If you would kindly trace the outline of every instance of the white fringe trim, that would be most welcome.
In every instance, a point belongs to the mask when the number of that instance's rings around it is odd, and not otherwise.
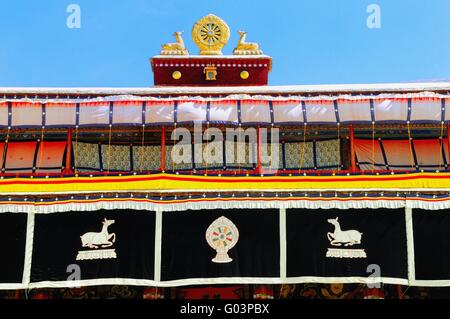
[[[175,211],[214,209],[288,209],[292,208],[307,209],[368,209],[389,208],[391,209],[404,208],[407,202],[398,200],[393,201],[387,200],[353,200],[344,202],[336,200],[323,201],[301,200],[284,201],[280,198],[269,201],[260,201],[256,200],[252,201],[241,200],[237,199],[233,201],[216,199],[215,201],[204,201],[184,203],[159,203],[128,201],[100,201],[92,203],[70,203],[47,205],[0,205],[0,213],[25,213],[34,212],[38,214],[43,214],[76,211],[95,211],[103,209],[109,210],[120,209],[125,209],[168,212]],[[450,207],[450,199],[448,204]]]
[[[412,200],[407,200],[406,203],[406,207],[414,209],[435,210],[440,210],[449,209],[450,207],[450,197],[449,199],[438,201],[432,201]]]
[[[103,201],[80,203],[68,203],[44,205],[32,202],[20,204],[0,204],[0,213],[27,213],[34,212],[40,214],[74,211],[94,211],[104,209],[110,210],[117,209],[125,209],[159,211],[176,211],[191,210],[214,209],[288,209],[292,208],[307,209],[372,209],[385,208],[394,209],[408,207],[406,208],[432,210],[441,210],[450,209],[450,198],[436,201],[416,199],[396,200],[383,199],[361,200],[356,199],[343,201],[337,200],[293,200],[278,198],[268,201],[238,199],[234,200],[223,200],[217,198],[213,201],[196,201],[185,203],[162,203],[130,201]]]

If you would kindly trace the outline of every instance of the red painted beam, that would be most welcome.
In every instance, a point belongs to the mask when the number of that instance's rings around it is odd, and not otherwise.
[[[71,166],[72,152],[72,130],[73,129],[69,128],[67,130],[67,137],[66,154],[65,167],[62,173],[62,175],[72,175],[73,173]]]

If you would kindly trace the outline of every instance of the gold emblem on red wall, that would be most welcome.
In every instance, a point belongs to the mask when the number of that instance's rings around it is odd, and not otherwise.
[[[217,72],[217,68],[214,66],[209,65],[204,68],[205,78],[205,79],[209,81],[214,80],[216,80]]]
[[[222,55],[221,49],[227,44],[230,36],[230,30],[228,26],[225,21],[218,17],[212,14],[209,14],[196,22],[192,30],[192,34],[193,40],[199,48],[201,55]]]

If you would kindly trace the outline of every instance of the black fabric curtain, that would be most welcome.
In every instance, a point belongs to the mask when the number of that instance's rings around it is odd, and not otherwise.
[[[220,210],[206,211],[208,210],[165,213],[163,219],[162,236],[162,249],[161,280],[169,280],[192,278],[225,277],[280,277],[280,252],[279,219],[278,210],[272,209],[260,210]],[[209,226],[222,215],[234,224],[239,235],[231,238],[228,242],[235,245],[227,252],[231,260],[224,262],[215,262],[216,250],[210,246],[205,238]],[[221,230],[226,235],[228,230],[226,221],[223,226],[218,225],[218,229],[212,230],[212,236],[216,231],[219,243]]]
[[[225,283],[324,282],[364,282],[374,276],[378,281],[416,285],[420,284],[450,286],[450,214],[447,210],[434,211],[395,209],[218,209],[163,212],[128,210],[106,210],[42,214],[0,213],[0,247],[3,258],[0,264],[0,290],[18,286],[24,287],[68,286],[70,280],[81,280],[78,285],[114,284],[159,285],[177,286],[183,284]]]
[[[368,209],[358,210],[354,209],[342,210],[337,209],[323,210],[313,210],[289,209],[287,213],[287,277],[314,276],[321,277],[370,276],[378,266],[380,277],[407,278],[407,253],[404,209],[391,210],[387,209]]]
[[[413,210],[414,247],[414,252],[415,274],[417,280],[450,280],[450,211],[437,211]]]
[[[75,269],[79,265],[80,279],[114,278],[153,279],[154,263],[155,231],[155,212],[118,210],[114,211],[101,210],[93,212],[61,213],[36,215],[33,248],[31,275],[31,282],[48,281],[66,281],[70,275],[75,274]],[[76,279],[72,275],[70,279]]]
[[[2,258],[0,264],[0,283],[10,283],[14,284],[21,283],[24,270],[25,246],[26,242],[27,222],[27,214],[12,214],[8,213],[6,214],[0,214],[0,250]]]

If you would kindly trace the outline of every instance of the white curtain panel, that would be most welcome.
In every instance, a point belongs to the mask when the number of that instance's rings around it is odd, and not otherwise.
[[[337,101],[340,122],[344,123],[349,122],[371,122],[370,100],[367,99],[365,100],[354,101],[346,99],[342,99]]]
[[[0,126],[4,126],[4,127],[8,126],[8,104],[7,102],[4,102],[0,103]]]
[[[441,103],[441,99],[435,98],[431,98],[427,99],[412,99],[411,104],[411,121],[424,121],[441,122],[441,110],[442,108]]]
[[[205,122],[206,120],[207,102],[191,101],[179,101],[177,108],[177,123],[192,122]]]
[[[174,101],[147,101],[146,105],[145,122],[147,124],[169,124],[167,123],[174,124]]]
[[[89,102],[87,103],[80,103],[79,125],[109,125],[110,106],[109,102]]]
[[[252,100],[241,100],[241,121],[243,124],[248,123],[271,123],[271,119],[269,106],[269,102],[264,100],[260,101]]]
[[[447,107],[450,103],[450,98],[435,94],[418,93],[414,94],[381,95],[375,96],[354,96],[344,95],[333,97],[301,97],[295,96],[288,98],[265,96],[232,96],[220,98],[187,97],[179,98],[150,98],[123,96],[79,100],[45,99],[41,100],[17,99],[12,100],[12,127],[39,127],[43,125],[41,116],[45,116],[45,125],[66,127],[76,125],[76,116],[79,116],[79,126],[108,126],[112,115],[112,125],[140,125],[144,116],[145,124],[154,125],[171,125],[175,123],[207,122],[207,110],[209,102],[209,122],[214,123],[237,124],[239,117],[243,125],[276,123],[282,125],[302,124],[305,120],[312,124],[326,124],[335,125],[337,121],[348,124],[353,123],[372,123],[372,112],[376,123],[389,122],[405,123],[409,113],[411,123],[423,122],[440,123],[444,111],[444,120],[450,123],[450,112]],[[8,103],[5,99],[0,105],[0,127],[8,126]],[[112,114],[110,108],[110,102],[113,102]],[[79,103],[79,115],[77,111],[77,103]],[[45,115],[42,106],[45,102]],[[371,111],[371,100],[374,105]],[[411,109],[407,110],[410,103]],[[142,103],[146,103],[145,109]]]
[[[407,121],[408,107],[408,101],[405,97],[405,99],[378,99],[374,100],[374,109],[375,121],[381,122],[388,121]]]
[[[210,122],[215,123],[229,123],[238,124],[237,100],[225,100],[223,101],[211,101],[210,106]]]
[[[300,124],[304,122],[303,109],[301,100],[294,100],[290,101],[272,101],[274,118],[274,123],[280,124],[281,123],[298,123]]]
[[[42,126],[42,105],[39,103],[27,103],[19,102],[17,103],[12,103],[12,126]]]
[[[76,103],[47,103],[45,112],[46,112],[45,116],[46,126],[56,126],[60,125],[67,126],[76,126]]]
[[[143,102],[141,101],[122,101],[118,102],[114,102],[113,109],[113,113],[112,124],[125,124],[142,125],[142,112],[143,112],[142,108]]]
[[[306,117],[308,123],[336,123],[336,114],[333,101],[306,101],[305,105],[306,109]]]

